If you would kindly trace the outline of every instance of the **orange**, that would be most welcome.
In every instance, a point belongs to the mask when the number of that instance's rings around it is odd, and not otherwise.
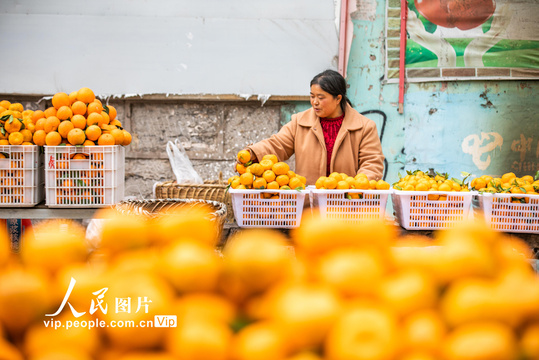
[[[44,118],[45,116],[44,112],[41,110],[37,110],[36,112],[35,110],[31,117],[33,122],[36,123],[40,118]]]
[[[96,125],[100,126],[99,125],[99,123],[103,121],[103,118],[101,114],[96,112],[92,112],[94,113],[89,113],[87,119],[87,126]]]
[[[33,135],[33,141],[36,145],[40,146],[44,146],[46,143],[45,139],[47,134],[46,134],[44,130],[36,130]]]
[[[75,101],[71,106],[72,113],[75,115],[85,115],[87,111],[87,107],[85,103],[81,101]]]
[[[78,128],[74,128],[68,132],[68,134],[67,138],[70,144],[75,145],[82,145],[84,142],[86,138],[84,131]]]
[[[508,183],[512,182],[513,179],[516,179],[516,175],[512,172],[508,172],[508,173],[503,174],[501,178],[502,183]]]
[[[335,177],[330,177],[332,176],[325,178],[324,183],[324,188],[329,189],[334,189],[337,187],[337,183],[338,183]]]
[[[24,129],[19,132],[23,135],[23,142],[32,142],[33,134],[34,133],[27,128]]]
[[[369,183],[369,189],[376,189],[377,181],[373,179],[374,180],[370,180]]]
[[[35,126],[35,130],[43,130],[46,122],[46,118],[41,118],[37,120]]]
[[[260,161],[260,164],[264,170],[264,171],[271,170],[273,166],[274,163],[269,159],[264,159]]]
[[[74,92],[70,92],[69,95],[68,95],[71,102],[72,105],[76,100],[77,102],[77,96],[78,92],[76,91],[72,91]]]
[[[163,250],[160,269],[162,276],[169,281],[176,290],[181,293],[196,292],[211,292],[217,288],[222,263],[212,246],[200,242],[195,239],[189,239],[184,237],[177,240]]]
[[[282,333],[288,340],[291,346],[295,350],[320,347],[331,329],[339,325],[335,324],[341,310],[341,299],[333,289],[325,284],[301,282],[291,282],[275,288],[270,292],[270,303],[268,313],[270,320],[274,320],[283,326]]]
[[[62,121],[58,127],[58,132],[63,138],[67,139],[68,135],[68,134],[74,127],[71,121]]]
[[[239,163],[236,163],[236,170],[240,175],[245,173],[246,172],[246,168],[243,164]]]
[[[378,181],[376,187],[377,190],[389,190],[390,188],[390,184],[385,181],[381,179],[381,180]]]
[[[80,160],[87,159],[87,156],[83,154],[79,153],[73,155],[72,159],[76,160]]]
[[[387,271],[386,267],[386,263],[381,253],[375,249],[361,248],[338,248],[327,253],[321,256],[315,270],[318,279],[323,282],[329,285],[345,297],[356,296],[363,296],[377,298],[381,282]]]
[[[290,169],[289,165],[284,162],[276,162],[272,167],[273,172],[278,176],[279,175],[286,175]]]
[[[122,128],[123,126],[121,122],[119,120],[115,119],[113,120],[111,119],[109,123],[111,125],[113,125],[119,128]]]
[[[539,322],[535,321],[524,328],[522,335],[519,341],[520,348],[523,354],[526,359],[539,359]]]
[[[88,104],[94,101],[95,100],[95,96],[94,92],[90,89],[86,87],[83,87],[78,90],[77,95],[77,100],[81,101],[86,104]]]
[[[356,359],[361,360],[365,359],[388,360],[394,359],[398,345],[397,320],[392,313],[383,308],[365,305],[360,304],[352,307],[346,311],[337,320],[335,324],[332,328],[325,342],[325,355],[330,359]]]
[[[240,163],[244,164],[248,163],[251,159],[251,155],[249,150],[240,150],[237,155],[237,159]]]
[[[262,176],[264,169],[259,163],[254,163],[247,167],[247,171],[251,173],[256,176]]]
[[[279,189],[280,187],[280,185],[275,181],[270,181],[272,182],[268,182],[267,187],[267,189]]]
[[[110,131],[110,134],[114,137],[115,141],[115,145],[122,145],[124,141],[124,134],[123,130],[118,129],[114,129]]]
[[[0,145],[10,145],[9,141],[6,139],[1,139],[0,141]]]
[[[240,183],[243,185],[252,185],[252,184],[254,180],[254,175],[248,172],[244,172],[246,173],[240,175]]]
[[[267,160],[265,159],[271,160],[273,164],[277,163],[278,162],[278,158],[277,157],[275,154],[267,154],[263,156],[262,160]]]
[[[276,182],[281,186],[288,185],[289,183],[289,177],[286,175],[278,175],[276,178]]]
[[[267,181],[262,177],[257,177],[253,182],[253,189],[266,189],[267,183]]]
[[[447,330],[446,325],[439,312],[438,311],[429,309],[415,312],[404,318],[401,328],[401,347],[405,350],[409,351],[416,350],[424,351],[429,353],[436,354],[446,335]]]
[[[268,183],[269,183],[275,180],[276,177],[272,170],[265,170],[262,176],[266,181]]]
[[[52,132],[47,133],[45,139],[45,145],[52,146],[56,146],[60,145],[62,141],[62,137],[61,136],[58,132],[54,131],[50,131]]]
[[[299,177],[294,177],[290,179],[289,184],[289,185],[291,189],[305,189],[304,184],[300,179]]]
[[[6,109],[9,109],[9,107],[11,104],[11,102],[7,100],[4,100],[0,101],[0,106],[1,106]]]
[[[84,130],[86,128],[87,124],[87,119],[82,115],[76,114],[71,119],[71,121],[76,129],[77,128]]]
[[[124,140],[122,144],[121,145],[125,146],[129,145],[132,141],[132,136],[127,130],[123,129],[122,131],[124,135]]]
[[[291,256],[286,247],[288,245],[286,237],[279,232],[273,230],[263,229],[250,229],[239,233],[235,233],[228,241],[223,251],[224,257],[224,271],[231,277],[237,280],[246,290],[249,293],[266,290],[271,286],[286,278],[292,260]]]
[[[99,102],[94,100],[93,102],[89,103],[87,107],[87,111],[88,115],[92,113],[96,113],[101,114],[101,113],[103,110],[102,104]]]
[[[231,346],[232,332],[228,326],[219,322],[201,318],[203,319],[188,319],[166,333],[165,347],[169,353],[173,355],[175,359],[200,359],[225,360],[229,359],[229,354],[231,350]]]
[[[60,120],[55,116],[51,116],[47,118],[44,125],[44,129],[46,133],[48,133],[52,131],[56,131],[57,130],[59,125],[60,125]]]
[[[425,272],[413,270],[401,270],[385,278],[381,285],[380,297],[384,303],[398,315],[404,316],[418,310],[433,308],[436,304],[438,299],[436,284],[429,274]]]
[[[231,344],[232,354],[232,358],[236,360],[250,360],[254,359],[261,360],[266,360],[285,359],[287,348],[286,344],[287,340],[283,335],[279,326],[271,322],[257,322],[249,325],[239,331],[233,339]]]
[[[12,119],[8,120],[4,123],[4,128],[6,132],[10,133],[15,132],[19,132],[22,127],[22,122],[18,119],[13,117]]]
[[[55,107],[51,106],[52,107],[47,108],[44,112],[45,117],[47,118],[51,116],[55,116],[57,112],[57,109]]]
[[[343,180],[339,181],[338,182],[336,188],[337,189],[349,189],[349,183],[347,181]]]
[[[315,183],[315,187],[318,189],[325,188],[325,184],[324,183],[326,179],[326,177],[322,176],[318,178]]]
[[[9,106],[9,110],[13,111],[22,112],[24,111],[23,106],[21,103],[13,103]]]
[[[117,111],[114,106],[110,105],[106,105],[108,106],[104,107],[106,111],[108,108],[108,114],[111,121],[115,120],[117,115]]]
[[[174,314],[178,314],[178,317],[198,319],[202,318],[219,321],[225,324],[231,324],[235,321],[238,314],[238,311],[235,304],[223,296],[218,294],[198,292],[184,294],[182,297],[177,298],[173,306]]]
[[[58,118],[61,121],[70,119],[73,115],[73,113],[70,107],[68,106],[63,106],[59,108],[56,115]]]
[[[20,145],[22,144],[24,140],[23,135],[19,132],[13,132],[9,134],[8,142],[9,140],[10,145]]]
[[[99,137],[98,141],[98,145],[115,145],[115,141],[114,137],[110,134],[103,134]]]
[[[68,94],[67,94],[63,92],[60,92],[55,94],[52,98],[52,104],[56,110],[60,109],[63,106],[68,106],[68,108],[71,104],[71,101]]]
[[[103,125],[108,125],[110,122],[110,118],[108,114],[104,111],[101,111],[102,119],[99,123],[98,125],[101,127],[103,127]]]
[[[101,129],[96,125],[91,125],[86,128],[85,133],[88,140],[94,141],[98,140],[102,133]]]
[[[87,139],[87,140],[84,141],[83,146],[95,146],[95,142]]]
[[[36,269],[25,268],[19,266],[15,267],[7,268],[0,274],[0,320],[3,326],[13,337],[18,338],[29,325],[33,321],[42,318],[46,314],[51,302],[50,291],[47,286],[48,280],[44,273]]]
[[[512,330],[508,327],[499,323],[491,322],[478,322],[467,325],[463,325],[458,327],[448,335],[446,340],[442,345],[443,359],[454,360],[464,359],[469,360],[504,360],[517,358],[517,348],[515,336]]]

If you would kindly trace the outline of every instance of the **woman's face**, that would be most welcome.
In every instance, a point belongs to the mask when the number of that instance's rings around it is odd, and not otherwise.
[[[310,101],[313,108],[317,116],[321,118],[334,118],[338,117],[342,114],[342,110],[340,104],[342,98],[341,94],[335,97],[322,89],[319,85],[316,84],[311,86],[310,97]]]

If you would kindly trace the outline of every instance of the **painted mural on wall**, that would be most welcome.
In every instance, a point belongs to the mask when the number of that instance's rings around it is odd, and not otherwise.
[[[408,0],[406,59],[406,76],[409,81],[429,79],[433,80],[472,79],[509,79],[522,78],[535,79],[539,78],[539,24],[536,19],[539,12],[539,2],[535,0],[524,0],[516,2],[509,0]],[[388,71],[388,77],[395,76],[394,72]]]

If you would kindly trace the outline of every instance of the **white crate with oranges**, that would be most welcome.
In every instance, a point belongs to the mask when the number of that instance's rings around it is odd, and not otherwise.
[[[451,227],[458,223],[469,219],[471,215],[471,206],[472,196],[476,193],[469,190],[466,180],[470,174],[463,172],[464,180],[451,178],[446,174],[440,174],[430,175],[422,171],[416,170],[399,179],[393,186],[392,200],[397,222],[404,228],[408,230],[436,230]]]
[[[229,187],[236,223],[241,227],[257,227],[294,228],[300,225],[304,202],[307,194],[305,177],[292,171],[287,163],[278,160],[277,156],[273,154],[266,155],[258,162],[252,162],[250,152],[242,149],[237,155],[238,162],[236,166],[237,175],[228,178]]]
[[[45,146],[45,175],[46,205],[50,207],[101,207],[115,204],[123,198],[124,194],[125,164],[125,150],[123,146],[113,145],[115,146],[84,146],[80,147],[68,146]]]
[[[350,222],[359,222],[363,220],[374,219],[382,219],[384,216],[388,198],[391,193],[390,184],[382,180],[369,180],[367,176],[361,173],[353,176],[342,173],[335,172],[326,177],[324,176],[318,178],[314,187],[309,187],[311,211],[317,211],[321,217],[325,218],[342,220]]]
[[[5,207],[29,207],[34,206],[43,200],[43,157],[38,146],[32,145],[0,145],[0,206]]]

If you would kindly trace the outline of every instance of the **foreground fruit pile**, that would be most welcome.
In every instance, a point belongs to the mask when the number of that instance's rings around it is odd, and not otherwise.
[[[269,230],[249,230],[236,233],[220,253],[214,251],[220,232],[209,214],[201,209],[184,208],[162,217],[150,219],[103,210],[106,218],[100,246],[89,255],[86,248],[83,228],[65,221],[45,222],[34,228],[37,236],[24,238],[20,258],[8,255],[7,240],[2,238],[0,285],[0,322],[3,334],[0,349],[3,359],[145,359],[290,359],[378,360],[401,359],[481,359],[498,360],[537,359],[539,355],[539,278],[528,263],[529,249],[521,242],[490,231],[481,224],[469,224],[439,234],[434,240],[417,236],[399,238],[394,229],[377,222],[368,222],[360,226],[307,218],[292,234],[292,243],[280,232]],[[89,329],[44,326],[46,321],[59,324],[76,321],[86,324],[93,320],[100,320],[102,325]],[[175,327],[156,327],[155,315],[177,315]],[[112,322],[131,321],[136,325],[155,321],[153,327],[111,327]]]
[[[238,162],[236,166],[236,170],[239,175],[232,176],[228,179],[228,183],[232,189],[255,189],[259,190],[268,189],[293,190],[304,190],[306,186],[306,178],[292,171],[287,163],[278,161],[277,155],[271,154],[265,155],[260,162],[255,162],[251,161],[251,156],[248,150],[241,150],[237,155]]]

